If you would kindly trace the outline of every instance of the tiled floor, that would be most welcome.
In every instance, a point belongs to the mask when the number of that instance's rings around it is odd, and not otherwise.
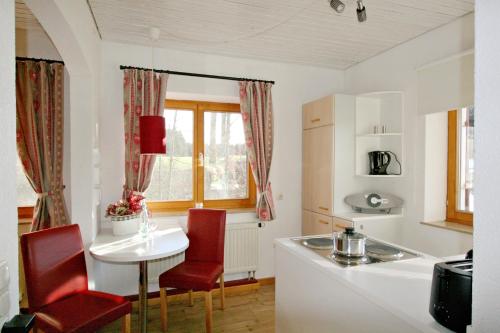
[[[236,333],[245,332],[270,333],[274,333],[274,285],[265,285],[254,291],[250,291],[235,295],[226,295],[226,307],[224,311],[220,310],[220,304],[218,296],[213,297],[213,305],[214,309],[213,316],[213,333],[219,332]],[[187,301],[171,301],[168,305],[168,319],[169,323],[168,330],[169,333],[190,333],[205,332],[204,307],[204,298],[196,298],[193,307],[189,307]],[[154,304],[150,305],[148,331],[150,333],[162,333],[159,315],[159,302],[154,302]],[[99,331],[99,333],[117,333],[121,332],[120,320]],[[132,332],[137,332],[137,310],[134,306],[132,317]]]

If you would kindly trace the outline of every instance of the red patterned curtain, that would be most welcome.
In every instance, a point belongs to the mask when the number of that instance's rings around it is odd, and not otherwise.
[[[124,103],[125,157],[125,182],[123,196],[125,198],[132,192],[136,192],[143,193],[149,186],[156,157],[153,155],[140,155],[140,140],[139,117],[143,115],[163,115],[168,75],[165,73],[155,73],[149,71],[134,69],[125,69],[123,82],[124,90]]]
[[[271,165],[273,148],[273,115],[272,96],[271,92],[272,84],[270,83],[246,81],[239,82],[240,90],[240,104],[244,127],[245,138],[246,140],[247,154],[255,180],[258,192],[258,197],[256,209],[258,217],[262,221],[267,221],[272,220],[276,217],[269,178],[269,174]]]
[[[23,165],[26,176],[38,197],[35,207],[31,230],[34,231],[64,225],[70,223],[63,193],[64,186],[63,177],[63,138],[64,124],[63,118],[64,92],[64,65],[59,63],[50,63],[43,61],[33,61],[24,60],[16,62],[16,95],[17,143],[18,153]]]

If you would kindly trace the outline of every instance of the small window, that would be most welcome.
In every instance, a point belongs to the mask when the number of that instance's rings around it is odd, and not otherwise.
[[[473,221],[474,203],[473,182],[474,184],[474,107],[469,107],[454,111],[448,112],[448,187],[447,210],[447,220],[454,222],[471,225]]]
[[[19,158],[17,158],[16,171],[17,197],[18,214],[18,218],[31,218],[33,215],[33,208],[37,200],[37,196],[25,175],[23,167],[21,162]]]
[[[153,211],[176,210],[183,210],[194,207],[196,203],[202,203],[204,207],[215,208],[248,208],[255,207],[256,195],[256,189],[247,158],[246,151],[243,124],[239,104],[219,103],[188,101],[166,100],[164,114],[166,122],[167,144],[167,154],[157,158],[150,185],[145,194],[148,201],[148,205]]]

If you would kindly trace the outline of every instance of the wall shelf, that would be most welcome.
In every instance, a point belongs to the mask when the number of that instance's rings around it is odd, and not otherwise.
[[[385,175],[377,175],[361,174],[356,175],[359,177],[376,178],[395,178],[402,177],[402,175],[391,175],[393,174]]]
[[[403,92],[380,92],[361,95],[356,97],[355,129],[356,137],[356,159],[355,172],[357,176],[375,178],[387,178],[402,177],[402,175],[394,175],[398,173],[404,174],[403,127]],[[368,153],[372,151],[387,151],[398,157],[396,158],[401,164],[401,170],[393,155],[387,171],[390,175],[369,175],[370,169]],[[371,133],[376,125],[380,129],[383,125],[389,131],[385,133]]]
[[[393,136],[402,136],[402,133],[398,133],[400,132],[396,133],[377,133],[361,134],[356,136],[359,138],[367,137],[366,138],[372,137],[376,137]]]

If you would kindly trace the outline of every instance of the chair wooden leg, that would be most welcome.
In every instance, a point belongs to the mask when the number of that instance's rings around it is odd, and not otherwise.
[[[211,291],[209,291],[205,293],[205,310],[206,328],[206,333],[212,333],[212,295]]]
[[[220,276],[219,280],[220,286],[220,304],[222,311],[225,307],[225,300],[224,283],[224,276],[223,272]]]
[[[160,288],[160,314],[162,331],[167,333],[167,297],[166,288]]]
[[[193,290],[189,290],[188,293],[189,301],[189,305],[190,307],[194,306],[193,297]]]
[[[122,333],[130,333],[131,331],[131,315],[130,313],[122,317]]]

